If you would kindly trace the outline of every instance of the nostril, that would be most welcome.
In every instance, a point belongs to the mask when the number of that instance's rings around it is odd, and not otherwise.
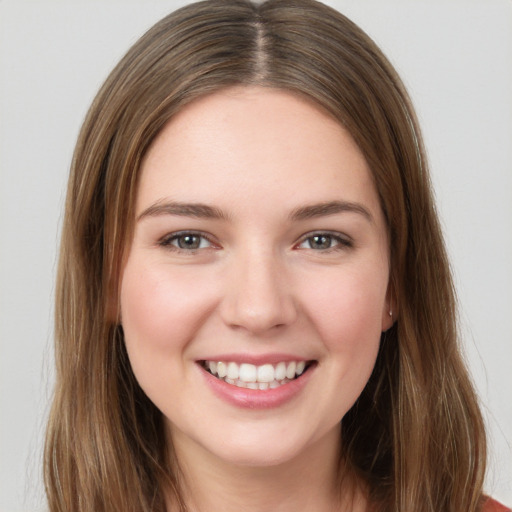
[[[278,264],[273,257],[262,256],[260,250],[255,256],[252,252],[240,256],[232,268],[233,272],[220,305],[222,320],[233,329],[243,330],[259,334],[270,330],[274,331],[281,330],[292,323],[298,316],[295,308],[295,304],[288,283],[284,281],[284,273],[278,268]]]

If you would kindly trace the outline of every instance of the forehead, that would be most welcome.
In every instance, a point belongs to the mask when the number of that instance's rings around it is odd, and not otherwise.
[[[249,205],[262,208],[266,205],[275,209],[287,205],[292,209],[298,203],[343,199],[363,201],[373,208],[378,208],[377,196],[368,164],[350,135],[338,122],[311,101],[287,91],[258,87],[237,87],[220,91],[194,101],[172,118],[155,140],[144,159],[137,201],[137,212],[145,208],[152,202],[166,198],[209,203],[225,203],[234,209]]]

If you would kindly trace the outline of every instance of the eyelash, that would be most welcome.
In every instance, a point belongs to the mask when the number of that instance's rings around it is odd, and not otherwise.
[[[177,253],[194,254],[201,250],[214,247],[215,249],[215,244],[207,234],[199,231],[181,231],[167,235],[158,241],[158,245]],[[302,237],[298,243],[293,247],[301,250],[301,245],[309,241],[310,245],[309,249],[317,252],[328,253],[345,250],[353,247],[353,242],[346,237],[340,234],[326,231],[320,231],[309,233]],[[183,237],[195,237],[201,239],[198,247],[192,248],[184,248],[174,244],[173,242],[179,243],[179,239]],[[311,247],[311,241],[316,237],[329,239],[330,242],[335,242],[334,246],[316,250]],[[205,239],[210,245],[206,247],[200,247]]]
[[[341,235],[340,233],[325,231],[316,231],[318,232],[309,233],[302,237],[298,244],[294,247],[300,248],[301,245],[309,241],[310,243],[315,237],[326,238],[335,243],[335,245],[322,249],[317,250],[313,249],[310,244],[309,249],[315,251],[315,252],[328,253],[349,249],[353,247],[353,242],[345,235]]]
[[[208,235],[202,232],[196,231],[181,231],[179,232],[175,232],[165,236],[159,240],[158,245],[178,253],[190,254],[194,254],[200,250],[210,248],[216,245],[214,243]],[[178,244],[178,240],[183,237],[195,237],[200,238],[200,246],[204,239],[211,245],[208,247],[199,247],[191,249],[192,248],[185,248],[172,244],[176,241]]]

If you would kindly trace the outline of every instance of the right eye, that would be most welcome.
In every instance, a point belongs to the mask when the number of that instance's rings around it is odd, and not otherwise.
[[[181,252],[194,252],[198,250],[214,247],[212,243],[203,233],[184,231],[183,232],[171,233],[160,240],[159,245],[160,245],[169,249]]]

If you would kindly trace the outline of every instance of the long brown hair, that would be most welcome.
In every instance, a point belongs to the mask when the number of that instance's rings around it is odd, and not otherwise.
[[[410,100],[395,70],[369,37],[340,13],[314,0],[272,0],[258,4],[243,0],[211,0],[186,6],[158,22],[129,51],[113,71],[95,98],[83,125],[72,161],[62,236],[56,299],[56,390],[47,433],[45,460],[45,482],[51,512],[165,511],[163,487],[174,492],[178,510],[186,510],[180,496],[179,472],[172,458],[172,447],[166,446],[161,414],[143,393],[133,376],[124,346],[122,328],[116,324],[117,293],[123,259],[130,241],[139,169],[146,150],[168,120],[186,104],[199,97],[228,86],[249,84],[285,89],[314,100],[349,130],[371,167],[389,232],[391,256],[391,284],[397,319],[393,327],[383,335],[375,369],[363,393],[342,421],[343,460],[369,489],[369,497],[376,510],[410,512],[479,511],[486,457],[484,429],[477,401],[458,347],[454,289],[432,194],[421,136]]]

